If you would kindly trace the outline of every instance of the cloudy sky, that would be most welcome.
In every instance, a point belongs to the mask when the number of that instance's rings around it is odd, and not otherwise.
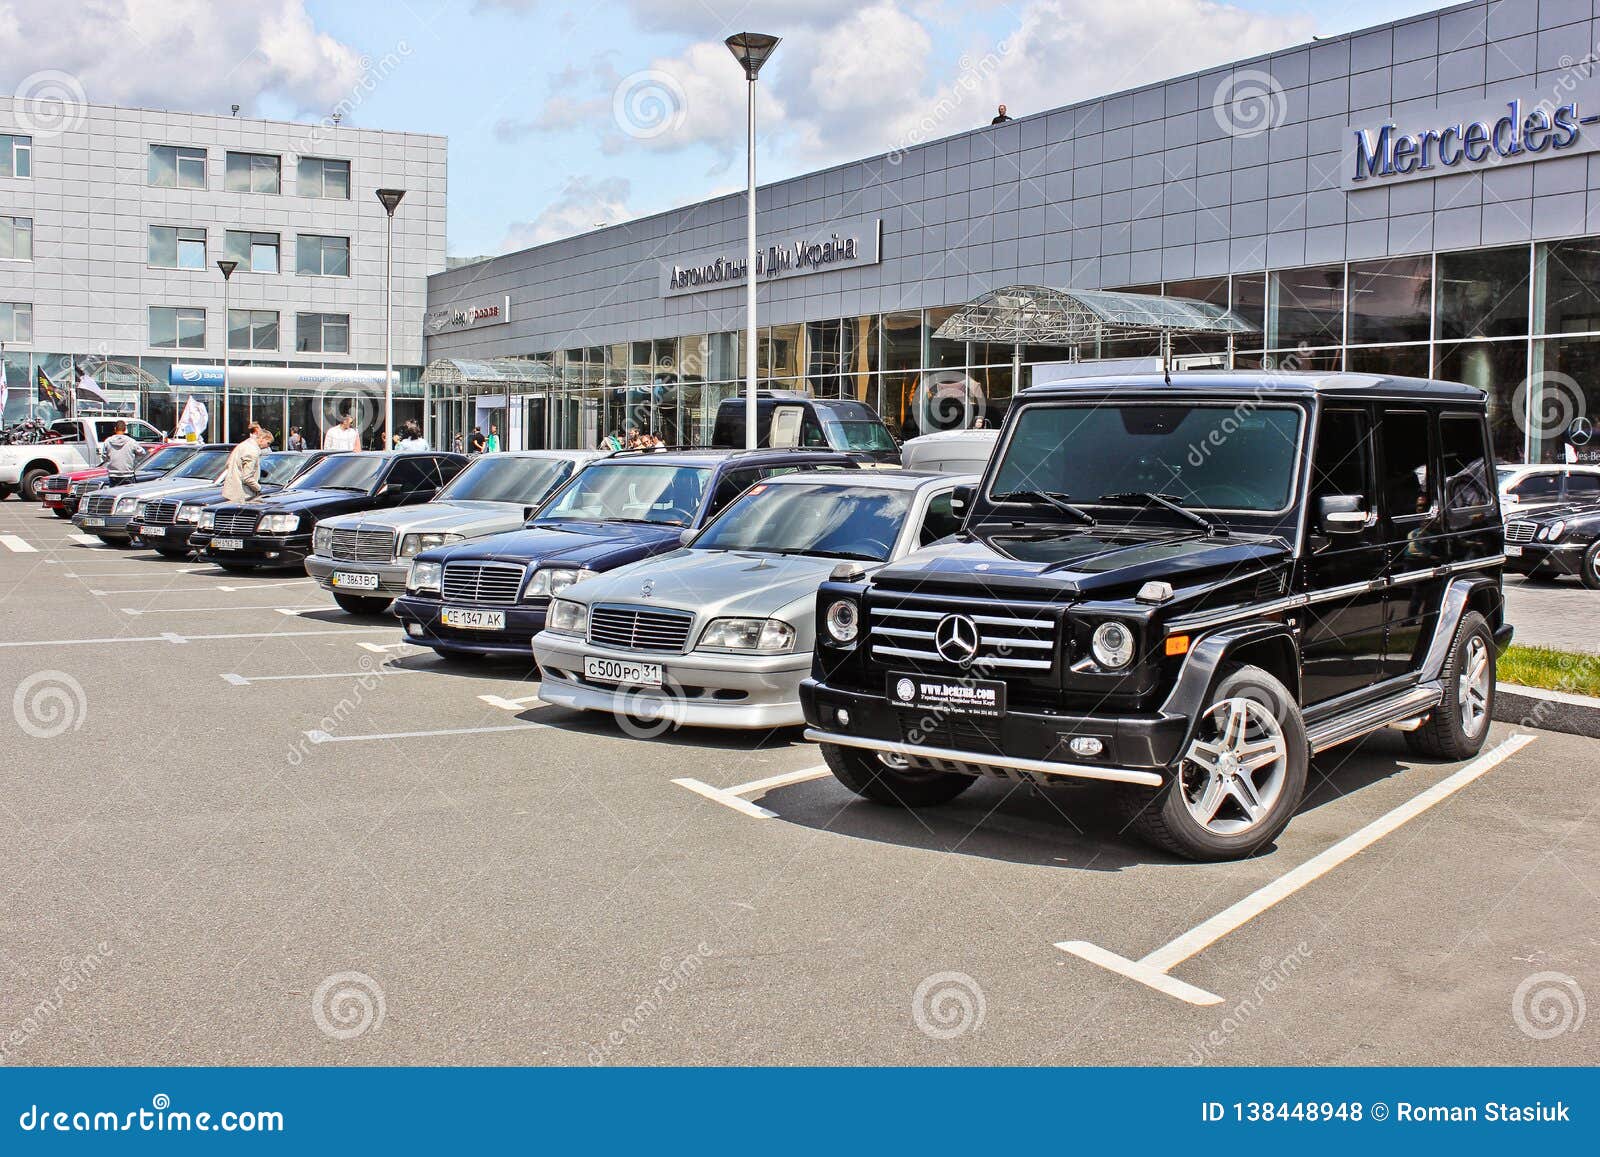
[[[1348,0],[1336,5],[1299,0],[593,0],[232,0],[0,0],[0,90],[18,91],[43,69],[70,72],[93,102],[220,112],[236,101],[250,114],[314,118],[347,101],[352,124],[446,134],[450,140],[449,251],[458,257],[507,251],[743,187],[743,77],[720,40],[745,28],[785,38],[763,76],[758,161],[763,182],[986,123],[1000,100],[1020,115],[1432,8],[1426,0]]]

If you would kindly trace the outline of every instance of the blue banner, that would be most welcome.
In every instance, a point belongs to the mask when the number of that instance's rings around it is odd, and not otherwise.
[[[207,366],[185,365],[175,363],[169,366],[169,385],[177,387],[194,386],[221,387],[224,383],[223,369],[218,366]]]
[[[7,1153],[169,1146],[204,1136],[297,1152],[454,1152],[496,1145],[522,1151],[770,1153],[993,1153],[1024,1147],[1039,1154],[1201,1152],[1384,1153],[1595,1152],[1600,1075],[1588,1069],[954,1069],[304,1069],[80,1068],[0,1070],[0,1144]]]

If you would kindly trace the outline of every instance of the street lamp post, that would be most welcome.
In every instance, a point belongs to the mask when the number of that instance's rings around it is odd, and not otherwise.
[[[384,436],[387,444],[380,448],[387,450],[394,445],[393,412],[392,296],[392,242],[393,220],[396,209],[406,194],[406,190],[397,188],[378,188],[375,193],[386,211],[385,324],[385,382],[384,391],[385,405]]]
[[[229,354],[230,330],[229,288],[232,276],[238,265],[237,260],[217,260],[217,265],[224,278],[224,291],[222,324],[223,350],[222,432],[224,442],[230,441],[229,420],[229,371],[230,367]]]
[[[747,271],[746,402],[746,447],[753,450],[758,444],[757,421],[757,344],[758,338],[757,305],[756,161],[755,110],[756,83],[759,71],[778,45],[780,38],[765,34],[745,32],[728,37],[725,44],[744,69],[747,80]]]

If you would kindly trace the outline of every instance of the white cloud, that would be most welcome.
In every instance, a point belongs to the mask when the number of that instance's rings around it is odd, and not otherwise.
[[[631,190],[631,182],[621,177],[601,178],[577,177],[568,182],[558,197],[551,201],[533,220],[512,222],[499,248],[499,252],[509,252],[549,242],[590,230],[598,223],[614,224],[631,216],[627,203]]]
[[[77,76],[91,102],[223,112],[234,102],[253,112],[262,96],[278,101],[300,114],[322,115],[350,97],[365,72],[360,51],[317,29],[302,0],[262,0],[256,3],[224,4],[201,0],[99,0],[66,5],[48,0],[14,0],[0,8],[0,81],[9,92],[38,67],[60,70]]]

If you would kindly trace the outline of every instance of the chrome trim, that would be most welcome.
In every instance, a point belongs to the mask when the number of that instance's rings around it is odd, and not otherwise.
[[[1307,593],[1306,598],[1308,604],[1315,604],[1382,590],[1387,584],[1387,579],[1379,578]]]
[[[1002,667],[1027,670],[1049,670],[1052,666],[1052,660],[1040,660],[1013,659],[998,657],[978,656],[965,670],[969,672],[973,670],[981,671],[993,667]],[[948,662],[932,652],[884,646],[872,644],[873,655],[885,655],[924,661]]]
[[[1307,740],[1312,752],[1317,753],[1387,727],[1393,723],[1406,721],[1438,705],[1443,699],[1442,689],[1435,683],[1416,687],[1307,729]]]
[[[1005,756],[987,755],[827,732],[809,728],[803,734],[808,741],[903,755],[908,757],[963,765],[978,768],[1004,768],[1066,778],[1081,778],[1158,787],[1163,784],[1163,777],[1157,772],[1106,766],[1064,763]]]
[[[1293,595],[1257,605],[1205,612],[1195,612],[1188,615],[1175,617],[1165,625],[1168,634],[1197,630],[1300,608],[1307,605],[1308,599],[1306,595]]]

